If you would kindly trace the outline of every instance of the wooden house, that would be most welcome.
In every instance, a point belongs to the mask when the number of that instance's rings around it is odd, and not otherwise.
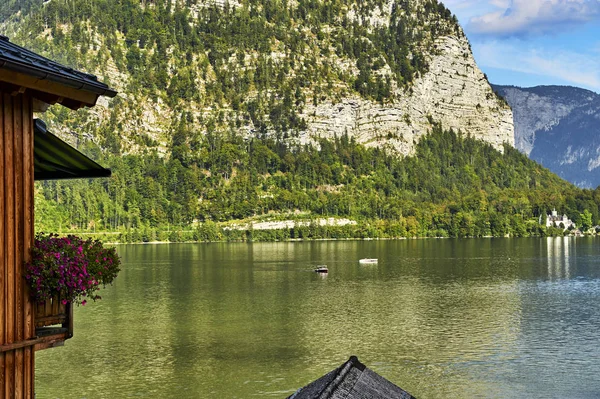
[[[116,92],[97,80],[95,76],[76,71],[40,56],[12,43],[5,36],[0,36],[0,398],[34,398],[34,351],[60,344],[72,334],[72,324],[68,309],[59,309],[58,304],[48,304],[42,310],[32,301],[22,273],[34,239],[34,178],[47,179],[106,176],[110,173],[46,131],[44,123],[34,120],[34,112],[44,112],[50,104],[60,104],[71,109],[94,106],[99,96],[115,97]],[[58,328],[43,331],[35,328],[54,323],[62,323]]]
[[[332,371],[295,392],[287,399],[311,399],[315,398],[324,399],[361,399],[365,398],[374,399],[415,399],[412,395],[371,370],[364,365],[353,355],[349,360],[338,368]]]

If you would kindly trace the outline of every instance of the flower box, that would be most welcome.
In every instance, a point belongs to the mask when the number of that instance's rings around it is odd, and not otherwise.
[[[89,239],[85,240],[72,235],[62,237],[52,234],[47,235],[37,234],[31,253],[31,260],[26,263],[26,271],[25,278],[29,284],[33,299],[38,303],[44,303],[44,308],[55,309],[44,313],[58,311],[59,304],[75,303],[85,305],[88,299],[96,300],[102,298],[95,293],[100,289],[100,285],[105,286],[112,283],[119,271],[120,260],[114,248],[105,248],[100,241]]]
[[[55,297],[40,303],[35,303],[34,307],[35,321],[35,326],[36,328],[59,324],[62,325],[68,322],[69,316],[72,308],[70,303],[63,304],[58,297]]]
[[[85,305],[88,299],[96,300],[101,298],[97,293],[101,286],[111,284],[119,271],[120,260],[114,248],[105,248],[100,241],[90,239],[84,240],[75,236],[59,237],[53,234],[46,235],[38,233],[31,251],[31,260],[25,264],[25,279],[29,286],[34,303],[34,320],[37,337],[50,337],[44,347],[59,345],[73,335],[73,304]]]

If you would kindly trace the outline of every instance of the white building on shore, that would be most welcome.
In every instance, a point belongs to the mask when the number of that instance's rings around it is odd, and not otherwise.
[[[563,230],[569,229],[572,225],[573,229],[577,226],[564,214],[561,216],[558,215],[556,210],[553,209],[552,213],[547,215],[546,222],[546,227],[556,227],[560,228],[560,224],[563,223]]]

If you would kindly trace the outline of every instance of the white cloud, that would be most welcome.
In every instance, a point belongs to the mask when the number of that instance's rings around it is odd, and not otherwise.
[[[600,0],[488,0],[488,4],[494,6],[494,10],[478,16],[471,17],[467,26],[468,30],[474,33],[503,36],[514,36],[551,33],[567,26],[572,26],[589,22],[600,19]]]
[[[494,6],[501,8],[507,8],[510,6],[511,2],[511,0],[490,0],[489,3]]]
[[[478,43],[475,47],[475,56],[480,66],[494,68],[540,76],[544,76],[568,82],[574,85],[586,87],[595,91],[600,91],[600,57],[592,57],[588,54],[584,54],[570,51],[553,49],[549,50],[532,48],[522,48],[522,42],[518,45],[505,41],[493,41],[484,43]]]
[[[474,0],[448,0],[442,1],[446,7],[448,7],[459,19],[465,25],[470,19],[487,13],[497,8],[488,3],[488,1]],[[497,0],[490,0],[493,1],[499,1]],[[499,0],[503,1],[507,0]]]
[[[478,1],[476,0],[445,0],[447,1],[443,1],[444,5],[451,9],[460,9],[471,8],[477,5]]]

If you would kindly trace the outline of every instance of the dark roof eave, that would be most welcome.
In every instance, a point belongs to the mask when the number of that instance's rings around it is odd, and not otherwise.
[[[81,179],[106,178],[111,177],[112,173],[110,169],[105,169],[101,172],[97,171],[75,174],[67,171],[61,171],[47,172],[45,171],[35,172],[34,177],[34,181],[49,180],[58,180]]]
[[[45,123],[38,119],[34,119],[34,180],[52,180],[65,179],[88,178],[111,177],[111,170],[103,167],[47,130]]]
[[[54,82],[79,90],[87,91],[98,95],[99,96],[115,97],[118,93],[114,90],[102,85],[94,85],[78,79],[69,79],[59,74],[50,72],[30,65],[26,65],[11,61],[0,59],[0,68],[4,68],[8,69],[44,80],[48,80]]]

